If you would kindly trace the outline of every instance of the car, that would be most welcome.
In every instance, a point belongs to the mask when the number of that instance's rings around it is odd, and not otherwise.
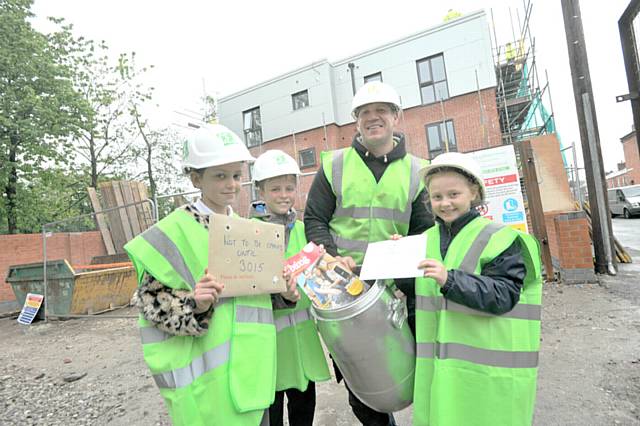
[[[612,216],[622,215],[627,219],[640,214],[640,184],[634,185],[608,189],[607,191],[609,208]]]

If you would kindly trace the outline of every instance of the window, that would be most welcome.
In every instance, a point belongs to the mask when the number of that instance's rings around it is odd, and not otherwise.
[[[382,82],[382,76],[381,72],[379,72],[377,73],[368,75],[364,77],[364,82],[365,84],[369,82],[376,81]]]
[[[418,75],[419,85],[423,104],[429,104],[440,100],[444,100],[449,98],[443,54],[423,59],[416,62]]]
[[[245,140],[247,147],[252,147],[260,145],[262,143],[261,120],[260,109],[261,108],[257,107],[250,110],[243,112],[243,125]]]
[[[316,161],[315,148],[314,147],[299,151],[299,163],[301,168],[311,167],[316,165]]]
[[[454,127],[452,119],[445,122],[441,122],[427,125],[426,128],[429,155],[431,159],[444,152],[447,152],[447,145],[448,147],[448,151],[457,151],[457,145]]]
[[[292,101],[293,109],[294,111],[300,109],[304,108],[309,106],[309,101],[308,90],[305,90],[300,92],[292,94]]]

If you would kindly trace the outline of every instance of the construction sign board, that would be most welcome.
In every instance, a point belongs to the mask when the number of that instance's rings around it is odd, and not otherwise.
[[[17,321],[21,324],[27,325],[31,324],[33,320],[37,314],[40,307],[43,301],[44,296],[39,294],[28,293],[26,297],[25,302]]]
[[[513,145],[504,145],[493,148],[470,152],[474,159],[479,163],[485,184],[487,206],[481,209],[482,215],[496,222],[505,224],[523,232],[528,232],[527,221],[517,162]]]

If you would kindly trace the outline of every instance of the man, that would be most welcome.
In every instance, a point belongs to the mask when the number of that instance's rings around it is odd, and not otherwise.
[[[426,162],[406,153],[404,134],[394,131],[398,124],[401,107],[398,93],[390,86],[381,82],[371,82],[364,85],[355,95],[352,104],[352,114],[356,121],[357,134],[353,138],[351,147],[330,152],[322,152],[321,165],[308,194],[304,218],[307,240],[323,245],[329,254],[340,257],[349,266],[356,269],[361,265],[368,243],[386,240],[393,234],[408,235],[419,234],[433,225],[433,218],[425,208],[425,190],[418,176],[418,171]],[[375,411],[364,404],[349,389],[349,402],[356,417],[366,426],[385,426],[395,424],[392,415]],[[405,293],[410,314],[409,323],[413,330],[415,307],[414,279],[396,281],[396,285]],[[339,382],[342,376],[336,367],[336,375]]]

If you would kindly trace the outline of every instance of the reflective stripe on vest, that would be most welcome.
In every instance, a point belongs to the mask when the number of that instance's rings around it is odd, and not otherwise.
[[[189,385],[198,378],[207,372],[216,368],[224,363],[228,362],[230,353],[230,343],[227,341],[220,345],[215,347],[198,357],[194,358],[190,364],[182,368],[171,371],[152,375],[154,380],[160,389],[174,389],[184,387]]]
[[[161,254],[164,258],[190,287],[194,289],[196,281],[181,255],[179,250],[173,241],[161,230],[155,227],[151,227],[141,234],[141,237],[145,240]]]
[[[507,318],[531,320],[541,320],[541,305],[522,304],[518,303],[511,311],[500,315],[496,315],[486,312],[476,310],[449,300],[441,296],[430,297],[428,296],[416,295],[416,308],[424,311],[433,312],[441,310],[445,310],[480,316],[490,317],[494,316],[503,318]],[[474,241],[465,255],[458,269],[471,274],[473,273],[482,253],[494,234],[502,229],[503,225],[496,223],[490,223],[482,229]]]
[[[274,322],[272,310],[264,308],[255,307],[239,305],[236,306],[236,322],[250,323],[273,324]],[[141,340],[142,344],[149,344],[161,342],[172,337],[173,335],[166,332],[162,331],[155,327],[141,327],[140,329]],[[225,298],[227,299],[222,299],[218,306],[231,300],[231,298]]]
[[[418,343],[416,349],[418,359],[419,358],[457,359],[483,365],[496,367],[511,368],[535,368],[538,364],[538,351],[525,352],[488,350],[457,343]]]
[[[302,322],[311,320],[311,318],[308,310],[304,309],[306,310],[296,311],[291,313],[275,319],[275,324],[277,332],[279,332],[284,329],[288,327],[292,327]]]
[[[164,389],[174,389],[190,385],[192,382],[205,373],[229,361],[230,351],[230,343],[227,341],[213,348],[200,356],[193,359],[189,365],[175,370],[152,375],[159,388]],[[236,321],[246,323],[273,324],[273,315],[271,310],[264,308],[236,305]],[[154,327],[146,327],[141,329],[141,334],[145,339],[144,335],[156,337],[160,335],[158,332],[170,337],[167,333],[161,332]],[[150,332],[150,330],[156,330],[156,332]]]
[[[408,154],[403,158],[391,162],[378,181],[354,148],[351,147],[322,154],[322,166],[336,199],[335,209],[329,224],[331,235],[340,255],[353,257],[357,264],[361,263],[369,243],[386,239],[392,234],[397,233],[403,235],[407,234],[411,217],[412,205],[423,187],[418,175],[419,170],[425,161]]]
[[[344,238],[338,235],[334,232],[330,230],[330,235],[331,235],[337,248],[348,251],[353,251],[366,252],[369,243],[365,241],[355,240]]]
[[[540,305],[522,304],[518,304],[510,311],[501,315],[497,315],[473,309],[457,303],[440,296],[428,296],[416,295],[416,309],[429,312],[434,312],[444,310],[480,316],[508,318],[530,320],[541,320],[541,312],[542,310]]]
[[[481,230],[465,255],[458,269],[468,273],[474,273],[477,264],[483,251],[486,247],[491,237],[501,229],[502,229],[503,225],[492,222],[487,225]]]
[[[442,296],[439,285],[431,278],[416,278],[416,366],[413,404],[414,408],[413,422],[416,426],[437,425],[450,426],[464,424],[518,425],[522,426],[531,425],[535,400],[537,370],[539,359],[541,278],[539,272],[539,255],[532,237],[479,217],[469,222],[451,241],[444,259],[440,250],[441,227],[430,228],[427,232],[428,243],[425,256],[442,262],[446,269],[455,269],[477,275],[514,243],[520,244],[522,257],[526,270],[519,301],[510,312],[499,315],[479,311],[451,301]],[[459,401],[464,401],[464,410],[460,409]]]
[[[276,333],[269,295],[224,298],[218,301],[208,331],[202,336],[174,336],[156,329],[152,323],[141,318],[139,322],[144,358],[164,399],[173,422],[177,425],[204,424],[248,424],[257,425],[272,402],[275,389]],[[208,231],[185,210],[176,210],[145,233],[140,235],[125,245],[125,249],[134,263],[140,285],[145,274],[150,275],[169,288],[190,291],[205,270],[208,260]],[[216,407],[210,407],[211,398],[216,399]]]
[[[420,185],[418,173],[421,167],[420,159],[411,156],[411,168],[410,175],[409,196],[404,211],[389,208],[379,207],[343,207],[343,201],[342,182],[344,171],[344,150],[333,151],[332,166],[332,182],[336,197],[336,207],[333,215],[337,217],[348,217],[356,219],[365,219],[370,218],[391,220],[404,223],[409,224],[411,213],[411,204],[417,195]]]
[[[240,305],[236,305],[236,322],[247,323],[274,324],[273,313],[271,309],[262,308],[247,306]]]
[[[141,327],[139,329],[141,337],[141,342],[144,346],[144,344],[151,344],[161,342],[168,339],[172,337],[172,335],[160,330],[155,327]]]

